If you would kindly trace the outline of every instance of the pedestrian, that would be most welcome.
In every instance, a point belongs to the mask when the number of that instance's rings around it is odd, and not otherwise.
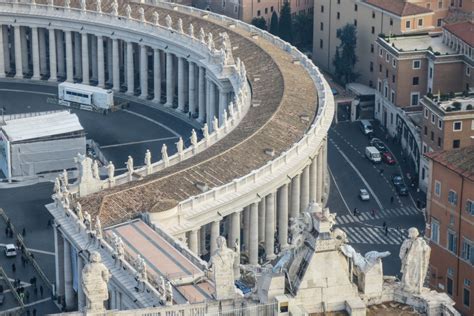
[[[191,120],[192,113],[191,115],[191,111],[188,111],[189,120],[190,118]]]
[[[35,276],[30,279],[30,283],[36,286],[37,279]]]
[[[30,296],[29,291],[26,290],[25,292],[25,296],[26,302],[30,302],[29,301]]]
[[[7,239],[9,235],[9,230],[8,225],[5,229],[5,235]]]
[[[380,175],[383,175],[384,171],[383,167],[382,169],[381,167],[379,171]]]
[[[38,295],[38,289],[35,283],[33,290],[35,296],[37,297]]]
[[[354,208],[353,212],[354,216],[357,216],[358,210],[357,208]]]
[[[12,238],[13,238],[13,231],[10,226],[9,231],[9,236],[7,237]]]
[[[24,255],[25,254],[22,254],[21,258],[22,264],[23,269],[26,265],[26,259]]]
[[[34,316],[36,316],[37,312],[36,309],[33,309],[32,314]]]
[[[394,202],[394,198],[395,197],[391,196],[390,201],[391,204],[395,203]]]
[[[372,217],[375,217],[375,209],[372,209],[371,212]]]
[[[12,272],[15,273],[16,271],[16,267],[15,263],[12,263],[11,269],[12,267]]]
[[[383,227],[384,229],[387,225],[385,221],[383,223]]]
[[[420,199],[418,197],[416,200],[416,205],[418,209],[420,209],[421,203]]]
[[[385,226],[385,236],[388,236],[388,226]]]
[[[44,291],[43,287],[41,284],[39,288],[40,294],[40,296],[43,297]]]
[[[50,218],[47,223],[47,227],[50,228],[48,227],[52,227],[52,223]]]
[[[26,235],[26,230],[24,227],[22,230],[22,236],[25,237]]]

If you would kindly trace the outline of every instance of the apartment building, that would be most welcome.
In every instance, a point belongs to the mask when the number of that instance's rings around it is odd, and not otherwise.
[[[468,316],[474,315],[474,168],[474,146],[464,147],[466,148],[437,151],[425,154],[430,163],[430,181],[427,204],[427,226],[426,237],[430,239],[431,253],[429,273],[429,282],[431,287],[437,290],[444,291],[454,299],[456,303],[455,307],[459,310],[462,315]]]
[[[425,33],[435,30],[442,26],[444,17],[456,10],[471,13],[474,5],[472,0],[315,0],[314,11],[313,56],[313,62],[330,73],[334,72],[334,67],[332,63],[336,49],[340,42],[337,38],[337,30],[347,24],[354,24],[357,28],[357,49],[356,53],[358,60],[355,69],[360,75],[358,82],[375,87],[376,81],[374,73],[370,71],[372,62],[374,65],[377,55],[375,44],[379,34],[394,35]]]
[[[192,3],[198,8],[205,9],[250,23],[253,18],[257,18],[264,17],[268,26],[270,24],[271,17],[274,11],[279,15],[281,8],[286,0],[196,0]],[[289,0],[291,11],[293,16],[300,14],[312,14],[314,0]]]

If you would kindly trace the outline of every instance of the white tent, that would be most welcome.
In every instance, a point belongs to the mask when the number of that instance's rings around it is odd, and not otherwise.
[[[66,111],[62,111],[43,115],[31,114],[31,116],[18,119],[7,120],[5,125],[1,127],[0,140],[3,144],[0,148],[3,148],[3,154],[0,150],[0,160],[5,159],[6,161],[0,161],[0,168],[7,177],[18,177],[33,176],[45,173],[58,171],[75,167],[74,158],[78,153],[85,154],[86,146],[85,134],[77,116]]]

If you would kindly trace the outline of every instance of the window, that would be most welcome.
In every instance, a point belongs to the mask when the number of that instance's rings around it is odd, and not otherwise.
[[[378,91],[381,92],[382,90],[382,83],[379,79],[378,84]]]
[[[469,262],[473,265],[474,265],[474,247],[473,242],[465,238],[463,238],[462,245],[461,258]]]
[[[440,27],[442,26],[442,19],[438,19],[437,22],[437,26]]]
[[[337,18],[339,21],[340,17],[340,12],[337,12]]]
[[[395,68],[396,68],[397,62],[395,58],[392,58],[392,67]]]
[[[323,46],[323,41],[324,40],[320,39],[320,47],[322,50]]]
[[[437,143],[438,147],[441,147],[441,137],[438,137],[438,139]]]
[[[371,73],[372,71],[373,73],[373,63],[371,60],[369,68]]]
[[[261,16],[261,11],[259,9],[257,12],[257,16]]]
[[[418,26],[421,27],[423,26],[423,19],[418,19]]]
[[[320,8],[322,14],[324,11],[324,5],[321,5],[321,10]]]
[[[441,195],[441,182],[437,180],[435,180],[435,189],[434,191],[436,192],[434,192],[437,197],[440,197]]]
[[[443,1],[439,1],[438,4],[438,9],[441,9],[443,6]]]
[[[234,5],[234,13],[237,13],[238,11],[238,6],[236,5]]]
[[[358,11],[358,6],[356,3],[354,6],[354,11]]]
[[[357,19],[354,19],[354,26],[358,27],[357,26]]]
[[[384,97],[387,98],[388,96],[388,88],[385,84],[384,91]]]
[[[374,34],[375,32],[375,27],[372,26],[371,29],[371,33]]]
[[[416,93],[411,93],[411,105],[413,106],[417,106],[419,102],[419,92],[414,92]]]
[[[466,76],[470,76],[470,67],[468,66],[466,66]]]
[[[467,200],[466,205],[466,210],[469,214],[474,216],[474,202],[470,200]]]
[[[265,14],[268,14],[268,8],[265,8]]]
[[[460,146],[460,141],[458,138],[457,140],[453,140],[453,149],[461,147]]]
[[[426,6],[427,9],[430,9],[431,5],[430,3],[427,3]]]
[[[393,26],[393,20],[394,19],[390,18],[390,26]]]
[[[324,25],[322,21],[320,24],[320,30],[323,31],[324,29]]]
[[[337,4],[340,4],[340,0],[337,0]]]
[[[406,21],[405,25],[406,23],[406,28],[409,29],[411,28],[411,23],[408,19],[408,21]]]
[[[375,19],[375,13],[376,12],[372,11],[372,18]]]
[[[428,130],[426,125],[425,127],[424,125],[424,135],[427,135],[427,130]]]
[[[425,107],[424,113],[424,117],[427,118],[428,118],[429,112],[430,111],[426,108]]]
[[[225,0],[223,0],[222,3],[222,7],[225,8],[226,4]]]
[[[439,118],[438,119],[438,129],[442,130],[443,121]]]
[[[463,304],[467,307],[471,306],[470,305],[470,293],[469,289],[465,288],[463,290]]]
[[[394,103],[395,101],[395,93],[392,89],[391,91],[391,102]],[[392,116],[392,120],[393,121],[393,118]],[[394,123],[392,122],[392,124]]]
[[[461,131],[462,129],[462,121],[455,121],[453,124],[453,131]]]
[[[372,43],[370,47],[370,52],[373,53],[374,53],[374,46]]]
[[[272,12],[274,11],[274,7],[272,5],[270,8],[271,13]]]
[[[393,126],[394,118],[393,113],[390,113],[390,124],[392,124]]]
[[[436,243],[439,243],[439,223],[436,219],[432,218],[431,223],[431,240]]]
[[[455,191],[451,190],[448,193],[448,202],[454,206],[456,205],[457,201],[457,193]]]
[[[434,124],[435,122],[435,116],[432,112],[431,117],[431,123]]]
[[[419,60],[414,60],[412,66],[413,69],[420,69],[421,67],[421,61]]]
[[[387,52],[386,56],[385,60],[386,58],[386,62],[389,62],[390,60],[390,56]]]
[[[433,77],[433,69],[431,66],[429,69],[429,78],[432,79]]]
[[[392,75],[392,83],[395,83],[396,76],[394,75]]]
[[[447,279],[446,290],[448,295],[452,296],[453,294],[453,281],[448,275]]]
[[[412,85],[418,85],[419,83],[419,77],[413,77],[412,81]]]
[[[456,254],[457,252],[457,236],[455,232],[454,231],[448,230],[447,242],[447,246],[448,250]]]
[[[435,132],[431,131],[430,136],[431,141],[434,141],[434,133]]]
[[[389,75],[388,69],[386,69],[385,76],[387,79]]]
[[[382,57],[383,57],[383,51],[381,47],[379,50],[379,56]]]
[[[382,64],[379,64],[379,71],[381,74],[382,70]]]
[[[423,153],[424,155],[427,151],[427,146],[424,142],[423,144]],[[424,167],[423,170],[424,172]]]

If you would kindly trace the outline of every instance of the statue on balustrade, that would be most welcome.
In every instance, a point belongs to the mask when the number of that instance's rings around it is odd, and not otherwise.
[[[212,254],[210,261],[210,269],[212,273],[215,284],[216,292],[216,299],[229,299],[235,297],[235,288],[234,283],[235,279],[234,272],[234,266],[235,262],[236,252],[227,247],[226,239],[220,235],[217,239],[217,249],[214,254]]]
[[[401,282],[402,290],[409,293],[421,294],[428,267],[430,254],[431,250],[424,238],[419,236],[419,231],[413,227],[408,230],[408,239],[405,239],[401,246],[399,256],[402,262],[401,266],[402,278]]]
[[[93,251],[90,256],[90,262],[82,269],[82,286],[86,299],[86,312],[102,312],[105,310],[104,303],[109,297],[107,284],[111,276],[109,271],[105,265],[101,261],[101,257],[98,251]]]

